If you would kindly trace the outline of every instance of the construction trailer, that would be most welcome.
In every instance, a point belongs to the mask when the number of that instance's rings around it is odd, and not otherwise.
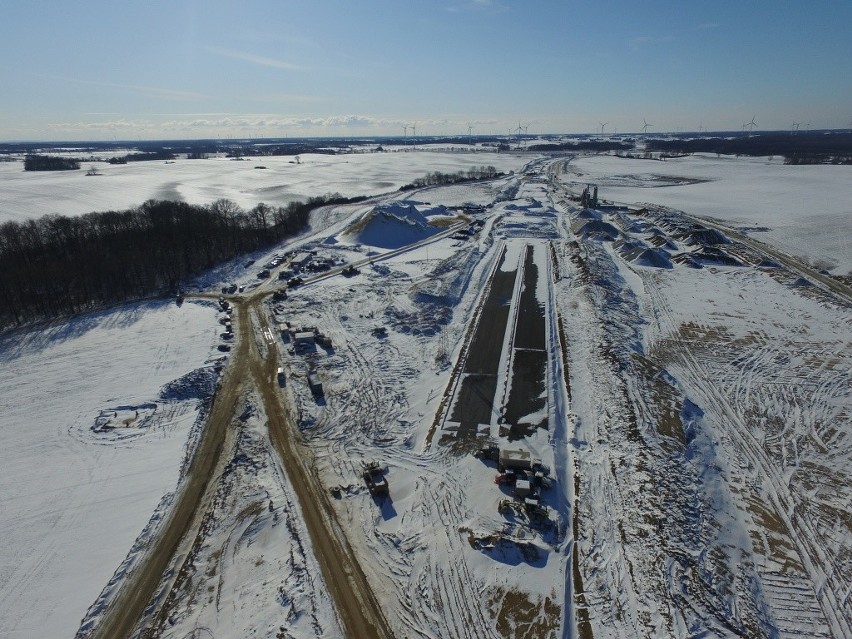
[[[294,256],[291,262],[291,267],[300,269],[306,267],[312,260],[314,256],[309,253],[303,252]]]
[[[294,345],[297,347],[309,347],[315,345],[315,335],[313,331],[299,331],[294,334]]]
[[[324,390],[321,382],[318,376],[315,372],[308,373],[308,384],[311,391],[316,397],[324,397]]]
[[[532,468],[533,459],[530,452],[522,449],[501,449],[499,453],[499,466],[508,469],[517,469],[528,470]]]

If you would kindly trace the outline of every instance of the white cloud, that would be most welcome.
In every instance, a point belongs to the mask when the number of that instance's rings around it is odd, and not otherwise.
[[[229,58],[248,62],[256,65],[286,70],[304,70],[304,67],[296,64],[250,53],[236,51],[219,47],[205,47],[206,50],[216,55]]]
[[[671,36],[640,36],[632,38],[629,42],[630,46],[634,51],[638,51],[647,46],[653,46],[673,41],[675,37]]]
[[[154,87],[138,85],[107,82],[74,78],[50,76],[43,76],[52,80],[58,80],[87,85],[126,90],[150,97],[161,99],[184,101],[201,99],[206,100],[211,99],[211,96],[195,92],[182,90],[178,90],[162,87]]]
[[[342,114],[318,116],[275,113],[196,113],[172,114],[160,113],[110,118],[104,113],[101,117],[83,118],[79,121],[64,120],[51,123],[45,127],[52,139],[70,139],[92,140],[126,136],[135,139],[215,138],[220,135],[276,137],[287,135],[298,137],[313,137],[363,135],[367,136],[402,135],[404,126],[410,127],[415,121],[419,135],[466,135],[469,122],[476,134],[508,131],[509,124],[498,119],[468,119],[458,116],[435,118],[386,116],[357,114]],[[36,138],[21,131],[22,138]]]

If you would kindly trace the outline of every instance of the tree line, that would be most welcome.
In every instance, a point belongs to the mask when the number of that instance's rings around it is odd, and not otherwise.
[[[730,137],[711,137],[663,139],[650,139],[646,141],[645,148],[650,151],[658,151],[680,153],[710,153],[755,156],[783,155],[789,163],[844,163],[852,154],[852,133],[835,131],[830,134],[818,133],[780,133],[746,134]]]
[[[461,170],[455,173],[445,173],[437,171],[429,173],[422,177],[418,178],[407,184],[400,187],[399,191],[405,191],[428,186],[453,184],[480,180],[493,179],[505,175],[492,166],[485,166],[473,167],[467,170]]]
[[[168,150],[157,150],[153,151],[147,151],[137,152],[111,158],[107,161],[111,164],[127,164],[128,162],[149,161],[172,160],[176,159],[177,155],[173,152]]]
[[[528,150],[532,152],[561,152],[584,151],[595,151],[599,152],[631,150],[634,146],[632,138],[620,141],[610,140],[593,140],[543,143],[530,145]]]
[[[173,293],[187,279],[237,256],[281,241],[307,228],[310,210],[319,206],[357,201],[365,198],[344,198],[334,195],[312,198],[305,202],[293,202],[284,207],[272,207],[262,203],[247,211],[228,200],[219,200],[209,205],[195,205],[175,201],[149,200],[140,206],[121,211],[94,212],[77,217],[50,215],[22,222],[8,221],[0,225],[0,329],[69,315],[121,302]]]
[[[76,170],[80,168],[78,159],[56,156],[30,154],[25,156],[24,163],[24,171],[49,171]]]

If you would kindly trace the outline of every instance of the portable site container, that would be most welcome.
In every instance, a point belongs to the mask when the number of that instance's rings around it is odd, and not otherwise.
[[[308,383],[311,391],[315,396],[320,397],[324,396],[324,392],[322,384],[318,376],[314,373],[310,373],[308,376]]]
[[[532,457],[530,452],[522,449],[501,449],[499,455],[499,465],[505,468],[531,469],[532,465]]]

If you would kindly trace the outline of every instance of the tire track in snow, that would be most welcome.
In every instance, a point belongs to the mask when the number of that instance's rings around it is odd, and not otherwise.
[[[776,471],[774,464],[743,418],[743,409],[749,404],[734,404],[713,370],[709,370],[699,359],[694,342],[680,338],[680,327],[666,299],[652,278],[644,278],[645,288],[672,343],[677,344],[673,358],[682,370],[690,388],[703,396],[702,408],[714,410],[721,418],[720,425],[727,439],[736,445],[736,451],[744,456],[750,467],[756,470],[768,495],[776,517],[780,520],[795,545],[809,580],[810,600],[818,603],[823,616],[836,636],[851,636],[852,625],[843,611],[844,592],[849,585],[838,582],[843,574],[839,566],[819,547],[817,527],[807,516],[797,515],[797,502],[788,485],[788,480]],[[733,398],[750,397],[763,375],[777,369],[772,346],[755,353],[741,363]],[[767,567],[759,565],[761,573],[766,575]],[[818,623],[814,631],[819,631]]]

